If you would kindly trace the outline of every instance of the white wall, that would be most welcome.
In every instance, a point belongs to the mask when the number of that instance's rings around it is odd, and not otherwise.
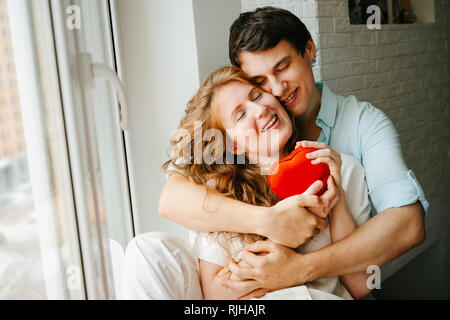
[[[133,211],[135,215],[136,233],[151,231],[164,231],[186,237],[188,232],[178,225],[160,217],[157,210],[160,193],[166,180],[161,168],[163,162],[168,159],[167,150],[171,133],[176,129],[183,114],[187,102],[197,89],[201,80],[213,69],[224,64],[228,64],[228,53],[227,49],[229,24],[238,16],[240,8],[239,0],[226,1],[218,0],[120,0],[118,4],[118,8],[122,62],[130,109],[130,126],[127,138],[128,159],[131,170]]]
[[[234,20],[237,18],[240,12],[240,0],[225,1],[221,0],[193,0],[194,16],[196,35],[199,75],[200,81],[204,80],[208,74],[219,66],[230,64],[228,53],[228,45],[229,29]]]

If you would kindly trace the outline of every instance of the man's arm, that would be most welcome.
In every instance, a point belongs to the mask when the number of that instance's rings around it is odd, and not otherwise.
[[[231,262],[230,267],[233,274],[242,279],[253,279],[258,282],[260,287],[271,290],[303,284],[321,278],[366,271],[367,267],[371,265],[381,266],[423,242],[425,238],[424,229],[424,222],[422,208],[419,202],[415,204],[398,208],[390,208],[378,214],[346,237],[320,250],[305,254],[299,254],[286,248],[261,241],[249,246],[240,259],[253,267],[241,267]],[[224,281],[223,285],[232,288],[237,285],[242,289],[242,284],[235,281]],[[259,256],[257,252],[266,252],[265,256]],[[251,294],[245,298],[252,298]],[[249,285],[255,285],[249,281]]]
[[[420,244],[425,240],[424,223],[424,216],[420,202],[415,204],[398,208],[390,208],[378,214],[360,227],[347,237],[329,246],[315,252],[310,253],[304,256],[305,260],[305,264],[313,266],[310,277],[315,279],[364,271],[371,265],[382,266],[407,251]]]
[[[290,247],[296,247],[304,243],[308,239],[318,233],[318,231],[327,227],[327,221],[308,211],[305,207],[321,207],[326,206],[321,197],[315,196],[322,186],[321,182],[316,182],[302,195],[297,195],[281,201],[271,207],[262,207],[252,205],[229,198],[205,186],[195,184],[180,174],[174,173],[168,180],[160,196],[159,209],[160,215],[193,230],[204,232],[226,231],[233,232],[258,234],[269,238],[274,241]]]

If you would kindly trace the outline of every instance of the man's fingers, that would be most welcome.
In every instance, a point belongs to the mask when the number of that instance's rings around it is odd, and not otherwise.
[[[258,281],[254,280],[228,280],[226,279],[222,281],[222,286],[229,289],[246,291],[255,290],[261,287],[260,283]]]
[[[241,297],[237,300],[247,300],[255,298],[259,298],[263,296],[268,292],[269,292],[268,289],[262,288],[258,288],[260,289],[257,289],[244,296]]]
[[[258,253],[261,252],[268,252],[266,253],[273,251],[273,247],[274,243],[270,241],[264,240],[260,240],[246,246],[246,250],[250,252]],[[248,259],[244,259],[244,253],[241,257],[241,260],[245,262],[247,262]]]
[[[321,230],[325,229],[328,225],[328,221],[325,219],[318,217],[316,217],[316,228],[320,230]]]
[[[229,262],[228,266],[230,270],[232,275],[241,279],[253,279],[253,272],[254,268],[252,267],[243,267],[238,265],[233,261],[229,261]]]
[[[231,271],[229,267],[230,266],[226,266],[220,270],[217,274],[218,277],[222,276],[226,274]]]

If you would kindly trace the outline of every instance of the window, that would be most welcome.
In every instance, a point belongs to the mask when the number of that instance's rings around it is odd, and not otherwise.
[[[114,299],[120,282],[114,276],[113,262],[116,256],[112,249],[123,250],[133,235],[129,190],[123,136],[119,122],[119,106],[113,88],[103,79],[95,80],[95,88],[87,87],[79,78],[79,57],[88,52],[95,62],[115,70],[115,59],[110,18],[111,1],[103,0],[38,0],[34,1],[0,0],[0,11],[6,12],[1,27],[7,30],[6,37],[0,37],[0,61],[4,62],[0,77],[9,79],[1,92],[0,103],[6,107],[0,109],[2,121],[0,147],[0,292],[0,299]],[[83,24],[80,30],[67,28],[67,8],[72,5],[78,5],[83,13]]]
[[[45,87],[42,82],[32,80],[34,75],[32,65],[39,54],[51,57],[52,47],[45,45],[41,46],[39,52],[30,49],[33,45],[24,36],[30,29],[30,20],[23,19],[30,8],[24,7],[22,2],[0,0],[0,9],[7,14],[2,14],[3,35],[0,39],[0,54],[4,54],[8,60],[7,69],[1,69],[0,77],[9,78],[9,86],[2,90],[2,103],[3,129],[0,144],[0,262],[0,299],[62,299],[67,298],[78,299],[83,297],[83,283],[79,281],[71,288],[66,286],[66,270],[71,267],[77,267],[81,271],[81,263],[78,245],[71,234],[77,229],[70,208],[71,188],[68,177],[67,163],[62,160],[66,151],[65,143],[60,137],[65,136],[57,122],[46,119],[43,114],[51,115],[54,120],[59,119],[58,105],[40,98],[52,95],[59,95],[59,90],[51,85],[55,70],[41,63],[40,68],[48,70],[48,74],[44,77]],[[22,104],[17,103],[18,91],[16,81],[21,83],[20,96],[27,97]],[[31,152],[26,154],[24,136],[26,141],[31,147]],[[12,56],[13,46],[20,49],[18,55]],[[46,32],[45,26],[40,26],[40,32]],[[14,17],[19,19],[10,19],[9,13]],[[55,157],[60,157],[60,161],[55,161]],[[12,117],[8,117],[6,112],[11,113]],[[27,34],[33,39],[33,33]],[[35,121],[42,118],[43,122]]]

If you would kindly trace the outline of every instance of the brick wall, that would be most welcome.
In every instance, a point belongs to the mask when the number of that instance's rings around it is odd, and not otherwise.
[[[435,24],[394,25],[382,25],[380,30],[370,30],[364,25],[350,25],[348,15],[348,0],[242,0],[241,12],[252,10],[258,7],[268,5],[286,8],[296,14],[308,27],[318,48],[317,62],[314,68],[315,79],[324,81],[337,95],[355,95],[359,100],[368,101],[385,112],[393,121],[400,135],[405,161],[414,172],[422,186],[431,206],[426,221],[427,239],[425,243],[383,267],[383,278],[388,276],[438,239],[449,239],[450,221],[449,215],[450,169],[450,128],[449,124],[450,88],[450,0],[435,0]],[[450,265],[447,253],[446,264]]]

